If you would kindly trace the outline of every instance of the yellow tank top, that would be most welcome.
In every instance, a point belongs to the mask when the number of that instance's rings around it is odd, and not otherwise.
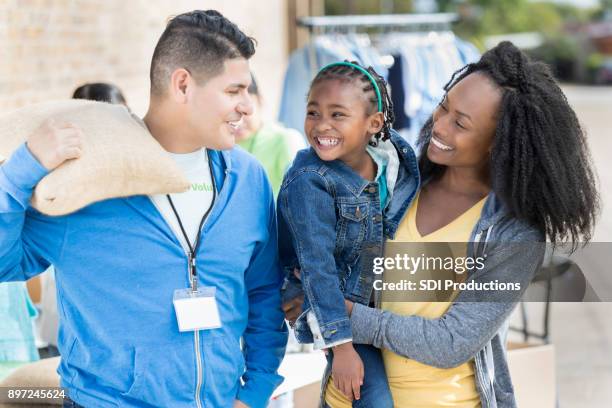
[[[383,348],[382,353],[386,371],[395,407],[404,408],[430,408],[434,407],[479,408],[481,405],[475,382],[473,360],[451,369],[441,369],[423,364],[396,354]],[[416,225],[416,215],[419,199],[418,194],[407,214],[399,225],[395,240],[386,241],[390,243],[411,243],[411,250],[414,242],[424,255],[432,252],[431,245],[429,251],[427,243],[437,243],[441,242],[462,243],[460,250],[464,255],[467,249],[465,243],[470,240],[470,235],[479,218],[485,202],[484,198],[447,225],[425,236],[421,236]],[[441,317],[448,309],[457,292],[450,292],[448,301],[409,301],[397,302],[385,301],[384,293],[380,308],[400,315],[415,315],[431,319]],[[330,380],[326,388],[325,401],[331,408],[352,407],[350,403]],[[450,250],[453,256],[460,256],[456,253],[458,246],[454,245]],[[385,257],[394,257],[395,253],[389,253],[386,245]],[[435,246],[435,256],[439,256],[439,246]]]

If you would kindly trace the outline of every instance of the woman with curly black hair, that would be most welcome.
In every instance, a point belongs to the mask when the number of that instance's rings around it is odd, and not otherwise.
[[[590,239],[598,210],[598,194],[584,133],[573,110],[546,65],[534,62],[509,42],[503,42],[483,55],[481,59],[457,72],[445,87],[445,96],[421,132],[419,143],[422,153],[419,162],[421,189],[385,246],[385,258],[392,257],[408,243],[421,245],[424,257],[434,253],[430,246],[441,242],[460,250],[465,258],[483,262],[468,268],[468,273],[420,270],[415,277],[424,272],[452,284],[442,300],[439,291],[429,300],[407,293],[399,295],[383,291],[378,309],[357,303],[345,302],[351,318],[354,343],[369,344],[381,349],[395,407],[515,407],[516,403],[505,356],[504,333],[505,323],[541,264],[547,239],[553,243],[569,242],[573,248]],[[385,272],[385,282],[394,274]],[[295,311],[285,305],[288,315]]]
[[[422,188],[402,221],[392,242],[419,243],[425,248],[433,242],[465,243],[463,254],[470,258],[483,260],[482,268],[474,267],[465,275],[455,271],[450,278],[456,283],[445,301],[417,302],[385,302],[385,293],[380,309],[348,304],[355,341],[381,347],[395,407],[516,407],[501,334],[505,323],[541,264],[547,239],[553,243],[568,242],[573,246],[590,239],[598,208],[598,194],[584,133],[573,110],[546,65],[534,62],[509,42],[503,42],[483,55],[479,61],[457,72],[445,87],[445,96],[421,132],[419,143],[422,149],[419,165],[422,179]]]
[[[443,134],[441,117],[449,110],[448,92],[465,79],[468,83],[486,82],[475,86],[484,88],[483,93],[473,92],[481,98],[489,97],[486,108],[496,111],[481,131],[485,137],[474,138],[483,152],[476,149],[469,153],[474,157],[485,156],[480,169],[473,167],[468,173],[479,170],[481,174],[473,173],[486,189],[491,189],[505,205],[509,215],[534,226],[553,242],[569,241],[573,243],[590,240],[598,205],[598,195],[585,136],[574,111],[546,65],[531,61],[510,42],[503,42],[483,56],[479,62],[468,65],[458,72],[445,87],[447,95],[432,118],[427,122],[419,137],[419,145],[428,153],[422,155],[419,162],[423,180],[430,180],[429,189],[449,180],[457,169],[465,167],[455,151],[446,149],[440,137],[454,137],[459,142],[470,137],[470,119],[458,112],[450,116],[455,118],[456,131],[452,131],[452,126]],[[490,126],[495,126],[491,133]]]

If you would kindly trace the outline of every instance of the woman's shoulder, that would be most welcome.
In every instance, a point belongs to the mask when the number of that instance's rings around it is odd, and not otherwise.
[[[501,219],[496,229],[498,240],[504,242],[545,242],[545,234],[534,225],[525,220],[519,219],[510,215],[507,215]]]
[[[480,223],[484,229],[491,227],[492,234],[491,240],[502,242],[545,242],[545,234],[535,225],[527,220],[520,219],[509,212],[507,207],[499,197],[492,191],[482,211]]]

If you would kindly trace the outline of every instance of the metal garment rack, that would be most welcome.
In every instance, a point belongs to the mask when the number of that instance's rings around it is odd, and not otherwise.
[[[325,16],[316,16],[302,17],[297,19],[297,26],[307,28],[311,39],[315,35],[330,31],[339,32],[355,32],[360,28],[377,28],[385,30],[392,29],[396,29],[408,32],[415,32],[450,31],[453,23],[459,20],[458,14],[454,13],[425,13],[423,14],[391,14],[369,15],[347,15]],[[310,52],[309,50],[311,72],[316,72],[318,65],[316,59],[316,54],[311,40]]]
[[[391,14],[369,15],[348,15],[326,16],[318,16],[302,17],[297,19],[297,26],[308,28],[311,33],[320,30],[329,28],[355,30],[359,28],[387,27],[407,29],[418,31],[439,31],[450,30],[452,24],[460,19],[456,13],[429,13],[427,14]]]

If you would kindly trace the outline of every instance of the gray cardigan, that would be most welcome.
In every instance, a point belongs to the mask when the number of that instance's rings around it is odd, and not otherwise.
[[[507,365],[503,329],[506,321],[525,291],[542,262],[545,250],[545,237],[533,227],[508,216],[500,200],[492,192],[487,199],[480,218],[472,233],[467,256],[485,258],[483,269],[469,271],[467,281],[484,282],[494,281],[520,283],[520,291],[461,291],[449,309],[442,317],[431,319],[415,316],[404,316],[354,303],[351,318],[354,342],[391,350],[395,353],[428,365],[441,368],[454,367],[474,359],[476,382],[483,408],[504,408],[517,407]]]

